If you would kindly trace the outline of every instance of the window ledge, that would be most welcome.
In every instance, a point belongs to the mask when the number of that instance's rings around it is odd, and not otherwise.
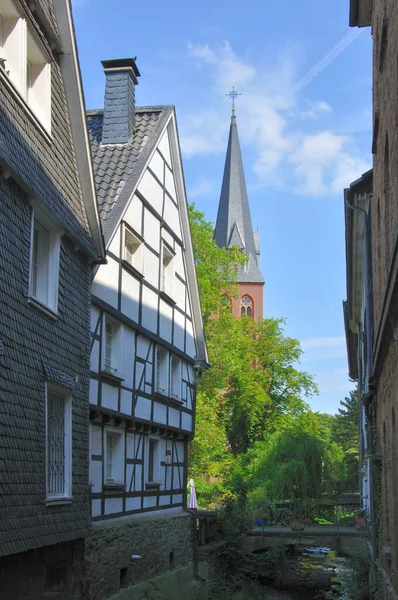
[[[154,395],[160,399],[166,401],[170,403],[174,403],[179,405],[183,405],[184,403],[184,401],[172,397],[168,395],[162,393],[158,391],[155,391]]]
[[[106,491],[117,491],[121,492],[125,491],[126,487],[124,483],[118,482],[108,482],[103,485],[103,490]]]
[[[109,371],[102,369],[101,370],[101,375],[103,379],[108,379],[108,380],[113,382],[119,384],[124,381],[124,378],[120,377],[117,375],[109,372]]]
[[[14,97],[23,108],[26,112],[30,119],[46,140],[46,141],[52,145],[53,139],[50,133],[44,124],[40,120],[36,115],[12,81],[5,71],[5,70],[0,68],[0,81],[3,81],[7,87]]]
[[[161,484],[159,483],[161,482],[146,482],[146,484],[145,485],[147,490],[152,489],[159,489]]]
[[[57,320],[58,316],[58,313],[37,299],[32,296],[28,296],[28,304],[34,308],[38,309],[39,310],[45,314],[53,320]]]
[[[145,278],[142,272],[137,269],[137,268],[130,264],[127,260],[123,259],[122,260],[122,265],[132,274],[141,279],[145,279]]]
[[[68,505],[72,504],[74,498],[70,497],[47,497],[45,501],[46,505],[47,506],[51,506]]]
[[[169,303],[173,305],[176,305],[177,303],[168,293],[163,290],[160,291],[160,296]]]

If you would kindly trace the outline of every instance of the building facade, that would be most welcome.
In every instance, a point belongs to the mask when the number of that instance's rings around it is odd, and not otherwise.
[[[48,598],[71,599],[80,597],[81,569],[84,539],[91,532],[88,512],[88,415],[91,266],[104,258],[104,247],[98,213],[78,64],[69,2],[62,0],[29,2],[0,0],[0,341],[1,452],[0,549],[0,598]]]
[[[230,248],[237,245],[247,257],[246,265],[237,269],[238,298],[231,298],[231,310],[235,317],[248,316],[255,319],[263,317],[263,293],[264,281],[258,265],[258,258],[260,254],[260,237],[258,231],[253,231],[238,134],[235,111],[233,107],[222,186],[214,235],[214,239],[219,247]]]
[[[176,521],[170,518],[174,516],[185,518],[190,533],[190,519],[183,510],[186,506],[188,444],[194,433],[196,379],[200,371],[207,368],[207,357],[189,226],[184,184],[174,108],[169,106],[135,107],[135,89],[140,75],[134,59],[103,61],[106,79],[104,110],[87,112],[100,210],[107,251],[107,264],[98,267],[92,286],[90,409],[90,464],[91,512],[98,540],[106,531],[103,526],[126,524],[121,535],[139,555],[145,555],[140,564],[141,569],[162,570],[163,560],[151,561],[155,554],[138,548],[138,542],[134,535],[134,518],[146,515],[158,518],[158,531],[169,528],[167,562],[171,553],[176,566],[185,566],[189,560],[189,553],[177,553],[174,535]],[[90,559],[92,590],[96,589],[98,564],[108,575],[112,593],[133,581],[131,558],[132,550],[120,550],[120,545],[107,544],[101,552],[94,549]]]
[[[363,374],[366,388],[362,400],[368,415],[368,429],[374,432],[374,447],[369,454],[375,481],[374,488],[374,512],[372,537],[374,548],[374,556],[378,569],[378,580],[374,581],[374,589],[380,599],[398,598],[398,539],[396,533],[396,524],[398,516],[398,443],[396,422],[398,406],[397,386],[398,366],[397,341],[398,322],[397,269],[398,263],[397,242],[398,220],[397,200],[398,190],[398,150],[397,135],[398,101],[396,92],[398,88],[397,53],[398,45],[398,4],[393,0],[350,0],[350,26],[371,26],[373,38],[373,194],[362,218],[364,230],[363,238],[368,240],[367,263],[357,264],[353,271],[353,277],[361,268],[368,283],[367,300],[368,310],[365,324],[358,323],[358,327],[366,332],[367,357],[358,356],[358,375]]]

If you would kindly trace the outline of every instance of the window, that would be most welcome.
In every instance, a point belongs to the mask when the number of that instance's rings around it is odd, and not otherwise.
[[[172,298],[174,293],[174,254],[165,243],[162,243],[161,260],[161,291],[168,295],[168,296]]]
[[[181,400],[181,386],[182,382],[181,371],[181,359],[175,355],[171,355],[170,367],[171,385],[171,397],[176,400]]]
[[[71,497],[71,438],[71,402],[70,393],[61,388],[48,383],[46,397],[46,500],[52,500]]]
[[[252,317],[253,315],[253,304],[252,299],[248,296],[246,295],[241,298],[241,303],[240,301],[241,307],[241,316],[245,316]]]
[[[157,345],[156,356],[156,391],[164,395],[168,395],[169,389],[169,352],[163,348]]]
[[[156,391],[160,394],[171,398],[175,400],[181,401],[182,395],[182,362],[180,358],[166,350],[160,346],[157,346],[156,353]]]
[[[137,235],[132,232],[131,230],[124,226],[124,236],[123,255],[123,259],[132,267],[141,273],[143,269],[143,246],[142,242]]]
[[[32,211],[32,221],[30,259],[30,271],[29,296],[52,311],[57,313],[58,301],[59,262],[60,242],[60,232],[55,229],[44,215],[36,214],[38,211]]]
[[[121,356],[122,334],[122,328],[121,323],[107,314],[104,315],[103,332],[103,371],[111,375],[119,376],[121,371]]]
[[[0,46],[1,70],[26,102],[43,125],[49,130],[51,125],[51,65],[27,26],[26,20],[20,15],[11,0],[0,0]]]
[[[115,428],[105,428],[105,458],[104,456],[105,463],[104,467],[105,469],[105,484],[112,485],[112,484],[119,485],[124,485],[124,432]]]
[[[147,475],[146,480],[148,484],[155,483],[159,484],[160,476],[160,440],[155,438],[148,438],[147,459]]]

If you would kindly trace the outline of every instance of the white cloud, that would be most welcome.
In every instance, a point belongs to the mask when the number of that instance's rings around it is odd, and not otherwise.
[[[213,196],[219,194],[219,182],[212,180],[203,180],[188,188],[187,193],[189,199],[191,202],[193,198],[200,197]]]
[[[318,117],[331,115],[332,107],[323,99],[315,101],[300,100],[300,109],[297,104],[299,99],[292,94],[292,90],[302,90],[306,84],[331,63],[358,35],[348,34],[298,84],[293,85],[296,72],[294,58],[285,54],[275,61],[273,66],[264,68],[238,56],[227,40],[215,46],[188,44],[188,56],[198,68],[206,67],[211,78],[215,101],[213,108],[201,109],[179,115],[182,151],[186,157],[224,153],[229,124],[225,116],[225,97],[233,79],[237,82],[236,87],[245,97],[236,101],[240,140],[254,149],[253,169],[262,185],[273,183],[290,187],[295,193],[316,196],[339,192],[349,183],[369,168],[368,162],[359,157],[349,136],[337,134],[328,129],[313,132]],[[305,120],[311,120],[312,133],[302,130]],[[303,104],[307,107],[303,112]]]
[[[315,101],[307,100],[306,103],[308,108],[300,113],[300,116],[305,119],[307,118],[311,119],[315,119],[325,114],[329,114],[333,111],[330,105],[324,101]]]
[[[303,361],[311,361],[328,360],[334,358],[342,358],[346,356],[346,344],[345,335],[340,336],[320,337],[305,339],[301,341],[301,346],[304,352]]]

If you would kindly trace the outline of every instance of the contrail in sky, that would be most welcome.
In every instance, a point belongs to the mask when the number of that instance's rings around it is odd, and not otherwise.
[[[296,93],[300,91],[305,87],[326,68],[362,33],[362,29],[356,29],[351,31],[345,36],[312,68],[291,90],[292,93]]]

